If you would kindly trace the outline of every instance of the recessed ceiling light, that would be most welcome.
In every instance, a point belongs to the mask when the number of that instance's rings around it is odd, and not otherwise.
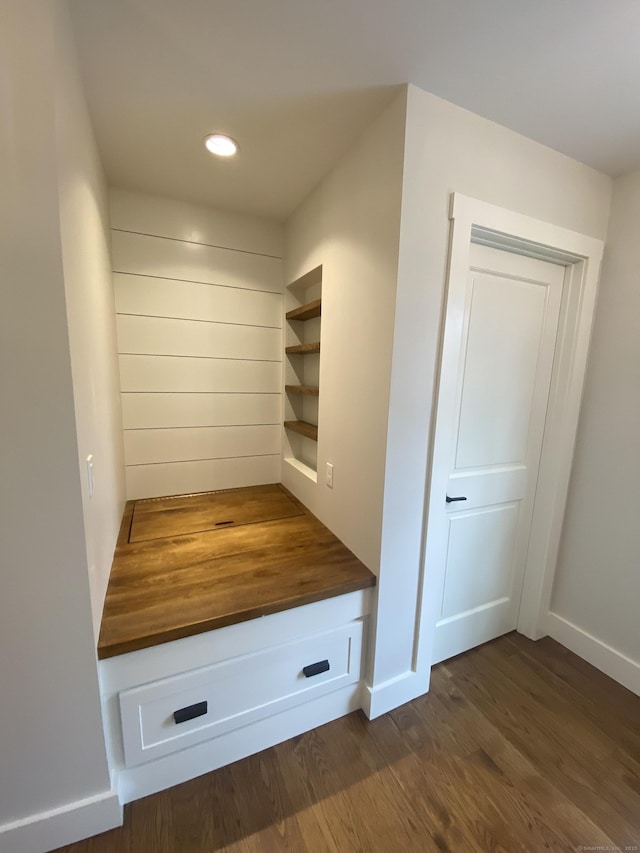
[[[206,137],[204,141],[205,146],[210,152],[219,156],[226,157],[233,156],[238,150],[238,144],[231,137],[221,134],[211,134]]]

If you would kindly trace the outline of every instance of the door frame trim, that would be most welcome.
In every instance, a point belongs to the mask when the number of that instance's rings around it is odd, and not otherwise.
[[[466,277],[469,267],[470,244],[474,242],[567,266],[544,433],[517,629],[530,639],[538,639],[545,634],[568,491],[604,245],[603,241],[457,193],[452,193],[450,207],[451,228],[448,269],[443,308],[435,400],[435,425],[430,445],[430,460],[426,488],[422,580],[419,600],[420,628],[414,663],[417,670],[428,671],[431,665],[436,624],[444,583],[444,560],[446,545],[442,533],[428,524],[429,516],[440,508],[448,474],[447,460],[438,460],[434,453],[450,420],[440,417],[440,375],[443,353],[459,341],[462,330],[462,317],[447,317],[449,282],[460,276]]]

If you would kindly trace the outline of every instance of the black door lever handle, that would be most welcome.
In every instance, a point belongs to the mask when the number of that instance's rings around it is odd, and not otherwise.
[[[448,503],[462,501],[468,500],[466,496],[450,497],[446,494],[446,502]]]

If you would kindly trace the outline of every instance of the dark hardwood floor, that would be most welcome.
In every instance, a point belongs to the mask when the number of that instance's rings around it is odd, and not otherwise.
[[[68,853],[200,853],[219,850],[247,853],[394,851],[503,851],[640,850],[640,699],[550,639],[534,643],[513,633],[435,667],[430,693],[372,722],[356,713],[249,758],[126,807],[124,827],[63,849]]]

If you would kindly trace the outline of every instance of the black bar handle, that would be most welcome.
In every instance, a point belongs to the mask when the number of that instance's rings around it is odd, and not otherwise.
[[[308,678],[330,670],[330,665],[328,660],[323,660],[310,665],[303,667],[303,672],[304,676]]]
[[[173,715],[175,723],[179,724],[206,714],[208,709],[208,701],[202,701],[175,711]]]
[[[460,501],[464,501],[468,498],[465,496],[449,497],[451,496],[446,495],[446,503],[456,502]]]

